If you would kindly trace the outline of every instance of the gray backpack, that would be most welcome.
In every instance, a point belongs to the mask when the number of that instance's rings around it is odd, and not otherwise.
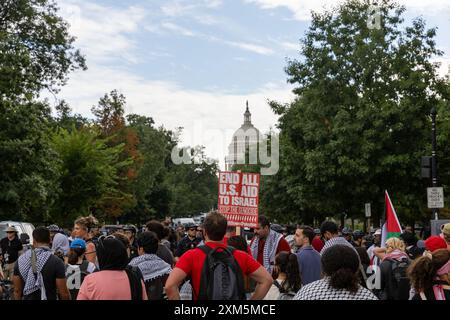
[[[224,248],[220,247],[213,249],[207,246],[200,246],[197,248],[201,250],[207,255],[205,261],[202,271],[200,283],[200,289],[197,296],[199,300],[246,300],[243,275],[240,267],[233,255],[235,249],[231,247]]]

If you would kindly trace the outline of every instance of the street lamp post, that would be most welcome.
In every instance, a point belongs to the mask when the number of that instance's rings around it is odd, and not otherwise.
[[[432,185],[433,187],[437,187],[438,183],[437,176],[437,167],[436,146],[437,146],[436,139],[436,109],[434,106],[431,111],[432,127],[432,154],[431,165],[432,181]],[[435,220],[438,220],[438,215],[439,211],[437,208],[433,208],[432,211]]]

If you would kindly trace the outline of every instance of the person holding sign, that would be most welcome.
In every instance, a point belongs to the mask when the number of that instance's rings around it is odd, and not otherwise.
[[[271,274],[274,266],[275,260],[276,255],[282,251],[289,252],[291,251],[289,244],[284,238],[281,234],[276,232],[270,228],[270,222],[268,218],[264,216],[260,216],[258,224],[255,230],[255,236],[252,240],[250,247],[252,255],[259,263],[265,267],[267,271]]]

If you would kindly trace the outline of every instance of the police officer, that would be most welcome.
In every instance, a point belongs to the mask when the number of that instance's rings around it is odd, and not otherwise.
[[[341,232],[343,238],[345,238],[349,243],[353,244],[352,241],[352,236],[353,232],[352,229],[345,227],[344,227]]]
[[[180,257],[188,250],[196,248],[198,245],[202,240],[202,239],[197,237],[197,225],[196,225],[192,223],[189,223],[185,225],[185,229],[187,230],[187,234],[178,244],[175,255],[176,257]]]
[[[129,239],[130,245],[130,261],[134,258],[139,256],[138,251],[137,239],[136,238],[137,228],[131,225],[127,225],[123,227],[124,233],[127,237]]]
[[[14,227],[10,226],[6,230],[7,237],[3,238],[0,242],[1,261],[3,265],[4,270],[3,275],[4,273],[5,280],[11,280],[13,275],[14,266],[19,257],[19,253],[23,250],[23,246],[21,240],[20,242],[18,235],[18,231]]]

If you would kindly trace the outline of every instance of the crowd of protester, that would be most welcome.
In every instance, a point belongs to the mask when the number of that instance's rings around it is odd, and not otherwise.
[[[130,225],[103,228],[93,216],[81,217],[76,220],[71,230],[64,230],[54,224],[46,227],[37,227],[33,232],[31,249],[22,245],[13,226],[7,229],[7,237],[1,240],[0,296],[4,299],[25,300],[191,300],[444,300],[450,300],[450,224],[444,225],[440,235],[419,239],[418,235],[407,227],[399,237],[388,238],[383,244],[381,229],[367,233],[340,227],[334,221],[325,221],[317,228],[305,225],[286,227],[271,223],[267,217],[261,216],[251,239],[241,236],[235,227],[229,226],[225,217],[217,212],[209,213],[201,224],[173,225],[169,218],[162,221],[152,220],[140,228]]]

